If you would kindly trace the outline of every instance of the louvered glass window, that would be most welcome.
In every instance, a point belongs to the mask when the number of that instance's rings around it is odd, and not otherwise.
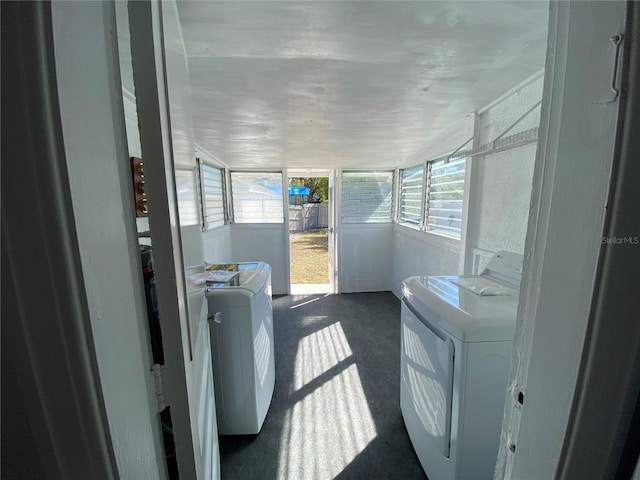
[[[465,157],[452,159],[446,164],[444,159],[430,162],[426,205],[426,231],[460,239],[461,235],[465,169]]]
[[[200,223],[196,179],[196,173],[195,169],[176,169],[175,174],[175,179],[177,198],[179,217],[179,222],[181,226],[197,225]]]
[[[398,211],[398,223],[415,228],[421,228],[422,224],[423,206],[424,176],[424,163],[401,171],[400,189]]]
[[[384,223],[392,221],[393,191],[393,171],[373,172],[343,172],[342,177],[342,223]]]
[[[282,180],[282,174],[270,172],[231,172],[231,187],[234,223],[284,223]]]
[[[224,180],[223,170],[201,163],[201,184],[202,198],[203,220],[203,230],[206,231],[225,224]]]

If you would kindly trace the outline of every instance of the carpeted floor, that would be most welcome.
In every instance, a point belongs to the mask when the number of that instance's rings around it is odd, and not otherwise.
[[[221,474],[222,480],[277,479],[305,480],[320,479],[426,479],[413,449],[404,425],[399,406],[400,339],[400,303],[391,292],[335,295],[285,296],[273,299],[275,348],[276,382],[274,396],[262,430],[257,436],[224,436],[220,438]]]

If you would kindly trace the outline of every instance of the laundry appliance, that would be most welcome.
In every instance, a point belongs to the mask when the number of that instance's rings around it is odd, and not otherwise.
[[[401,410],[409,436],[424,470],[431,480],[452,479],[492,479],[497,456],[503,411],[510,369],[523,257],[517,254],[502,251],[495,254],[479,276],[413,276],[404,280],[401,307]]]
[[[207,296],[218,428],[219,434],[256,434],[260,432],[268,411],[273,394],[275,382],[274,341],[270,266],[263,262],[207,266]]]

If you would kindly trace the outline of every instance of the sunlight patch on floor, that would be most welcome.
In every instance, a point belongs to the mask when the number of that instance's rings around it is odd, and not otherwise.
[[[352,355],[352,352],[340,323],[334,323],[301,339],[298,346],[298,350],[296,355],[294,377],[294,389],[297,391],[307,384]]]
[[[315,302],[319,300],[319,298],[312,298],[312,299],[304,301],[295,305],[291,306],[290,309],[295,309],[308,304]]]
[[[336,323],[301,339],[296,354],[294,377],[294,390],[290,395],[305,395],[287,412],[279,456],[278,478],[301,478],[308,479],[333,478],[345,469],[367,446],[376,437],[377,433],[364,391],[357,366],[353,361],[353,355],[341,325]]]
[[[320,315],[314,316],[306,315],[301,319],[300,324],[300,325],[305,326],[310,326],[319,322],[328,322],[328,316],[324,315]]]

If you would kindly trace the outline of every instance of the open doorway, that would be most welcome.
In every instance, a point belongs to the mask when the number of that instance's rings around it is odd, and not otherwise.
[[[333,261],[333,234],[331,208],[331,178],[329,172],[314,172],[306,171],[290,171],[288,177],[289,239],[289,249],[291,294],[308,294],[333,293],[334,289],[332,261]]]

